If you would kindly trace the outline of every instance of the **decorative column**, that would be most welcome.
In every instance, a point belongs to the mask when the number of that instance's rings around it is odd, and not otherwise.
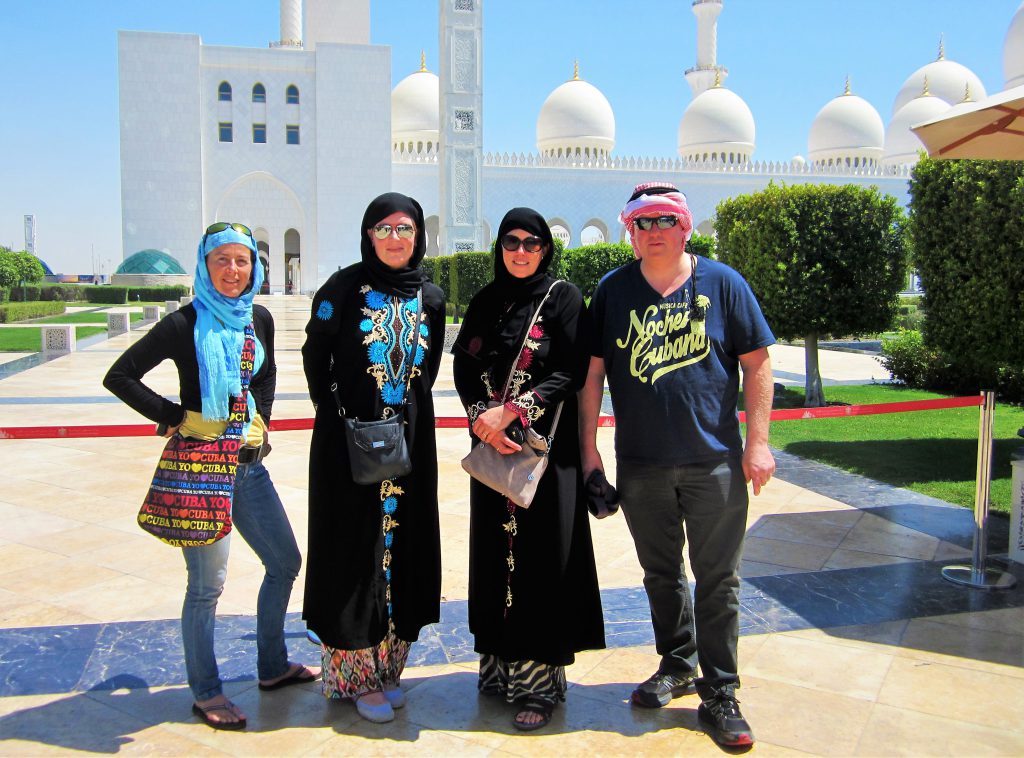
[[[697,60],[695,66],[685,71],[685,76],[691,87],[693,97],[697,96],[712,86],[716,80],[716,73],[722,83],[728,75],[727,69],[717,65],[717,19],[722,10],[723,0],[693,0],[692,10],[697,19]]]
[[[278,46],[283,47],[302,47],[302,5],[301,0],[280,0],[280,40]]]
[[[483,62],[482,11],[483,0],[440,0],[440,108],[439,192],[440,206],[440,253],[444,255],[466,251],[485,250],[488,241],[483,239],[482,206],[482,71]]]

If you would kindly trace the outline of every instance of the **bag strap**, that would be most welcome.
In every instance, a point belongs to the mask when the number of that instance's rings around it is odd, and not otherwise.
[[[412,351],[407,355],[405,381],[406,389],[403,395],[402,409],[407,404],[410,390],[413,366],[419,345],[419,331],[422,312],[422,288],[418,288],[416,295],[417,309],[414,324]],[[331,383],[329,388],[338,410],[339,417],[345,417],[345,409],[341,402],[340,393],[337,381]]]
[[[248,402],[249,387],[253,373],[252,369],[240,369],[241,395],[237,398],[233,398],[229,412],[229,421],[222,436],[228,438],[241,438],[244,425],[244,419],[237,422],[231,422],[230,416],[234,414],[234,406],[237,399],[241,408],[247,408]],[[249,353],[255,360],[255,339],[254,326],[251,321],[245,328],[245,339],[242,354]]]
[[[512,363],[502,396],[502,403],[507,402],[509,391],[516,367],[525,350],[529,335],[539,318],[543,307],[555,286],[565,281],[560,279],[553,282],[535,311],[525,333],[520,351],[516,354],[516,360]],[[547,440],[549,448],[553,441],[564,402],[559,401]]]

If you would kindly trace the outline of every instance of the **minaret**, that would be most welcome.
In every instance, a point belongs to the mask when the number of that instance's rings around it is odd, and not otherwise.
[[[485,250],[488,241],[483,239],[482,218],[482,71],[483,61],[482,10],[483,0],[440,0],[439,123],[439,208],[440,255],[448,255],[457,252]]]
[[[716,73],[720,84],[728,76],[728,70],[717,65],[717,19],[722,10],[723,0],[692,0],[692,10],[697,19],[697,57],[696,66],[685,71],[685,76],[691,87],[693,97],[697,96],[712,86],[716,80]]]
[[[302,0],[280,0],[280,40],[276,46],[281,47],[302,47]]]

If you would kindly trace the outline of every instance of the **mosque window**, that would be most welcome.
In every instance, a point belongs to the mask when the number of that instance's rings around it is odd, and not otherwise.
[[[295,85],[289,85],[286,90],[286,104],[300,104],[300,96],[298,87]]]
[[[222,142],[229,143],[233,141],[233,133],[232,122],[219,122],[219,141]]]
[[[252,102],[257,103],[266,103],[266,91],[264,85],[257,83],[252,87]]]
[[[252,137],[253,143],[260,144],[265,144],[267,140],[266,137],[266,123],[254,123],[252,126]]]
[[[223,81],[219,84],[218,91],[218,101],[231,102],[232,100],[232,89],[230,83]]]
[[[300,145],[300,140],[299,125],[286,125],[286,143],[290,145]]]

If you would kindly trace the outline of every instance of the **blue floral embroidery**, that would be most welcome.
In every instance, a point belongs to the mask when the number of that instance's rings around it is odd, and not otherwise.
[[[382,293],[377,292],[373,290],[369,290],[366,294],[366,300],[368,307],[374,310],[379,310],[389,306],[388,297]]]
[[[329,321],[334,313],[334,308],[332,303],[326,300],[323,300],[318,307],[316,314],[317,318],[324,321]]]
[[[392,496],[385,499],[383,503],[383,509],[385,513],[390,515],[394,513],[397,507],[397,498]]]
[[[381,342],[373,342],[369,347],[369,356],[372,363],[383,363],[387,360],[388,346]]]
[[[392,546],[394,533],[390,531],[385,534],[384,541],[385,547],[389,548]]]

